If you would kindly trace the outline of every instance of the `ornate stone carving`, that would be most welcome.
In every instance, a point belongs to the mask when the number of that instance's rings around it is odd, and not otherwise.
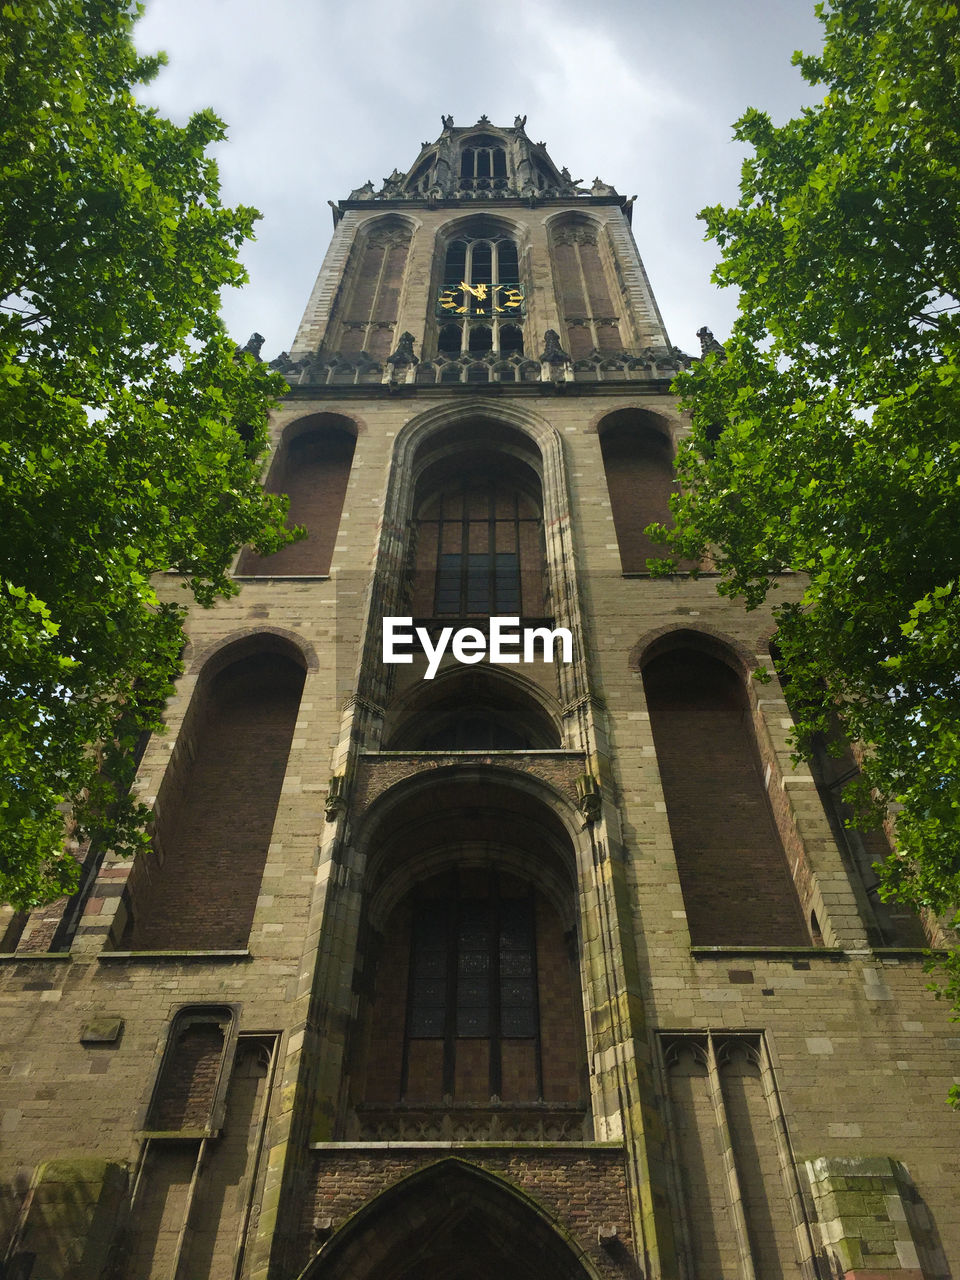
[[[358,1106],[348,1125],[348,1137],[372,1141],[533,1142],[541,1143],[583,1141],[585,1118],[582,1108],[555,1106],[544,1104],[499,1104],[398,1106],[394,1107]]]
[[[350,194],[349,200],[370,200],[375,198],[375,191],[373,181],[368,179],[364,185],[353,190]]]
[[[325,802],[325,816],[327,821],[334,821],[346,808],[346,780],[344,775],[340,774],[331,777]]]
[[[556,331],[550,329],[545,332],[545,345],[540,357],[541,363],[545,362],[553,365],[569,362],[570,356],[561,348],[559,336]]]
[[[562,244],[597,245],[597,232],[595,228],[586,226],[562,226],[555,231],[553,237],[555,243]]]
[[[602,798],[599,783],[592,775],[584,773],[577,778],[577,808],[583,817],[586,824],[592,824],[600,819],[602,811]]]
[[[405,175],[395,168],[390,175],[383,180],[383,186],[378,194],[379,198],[386,199],[401,198],[404,194],[402,187],[404,176]]]
[[[242,347],[238,346],[235,351],[237,355],[251,354],[255,359],[260,360],[260,352],[265,339],[261,334],[255,332],[250,335],[247,341]]]
[[[723,358],[725,357],[725,348],[715,338],[712,332],[707,326],[703,326],[697,332],[697,336],[700,341],[701,353],[701,358],[711,354],[716,354]]]
[[[395,351],[387,358],[386,363],[392,366],[406,366],[419,364],[419,360],[414,353],[413,349],[414,337],[409,331],[404,331],[399,338]]]

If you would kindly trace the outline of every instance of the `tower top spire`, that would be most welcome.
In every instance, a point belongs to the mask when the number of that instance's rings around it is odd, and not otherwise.
[[[588,186],[565,167],[556,167],[543,142],[532,142],[525,132],[527,116],[518,114],[511,126],[495,126],[484,113],[473,125],[457,126],[451,114],[441,115],[442,132],[436,140],[424,142],[414,163],[406,172],[396,169],[377,186],[371,179],[351,192],[347,200],[334,206],[335,222],[342,211],[359,203],[454,203],[496,200],[550,201],[555,200],[613,201],[627,208],[627,203],[612,186],[597,178]]]

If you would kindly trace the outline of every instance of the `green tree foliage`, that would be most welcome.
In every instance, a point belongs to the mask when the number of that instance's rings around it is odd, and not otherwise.
[[[958,5],[940,0],[835,0],[817,9],[826,32],[822,56],[794,56],[808,82],[826,87],[824,102],[778,128],[759,110],[749,110],[736,125],[736,137],[753,147],[743,167],[740,202],[733,208],[712,207],[700,214],[723,254],[714,279],[741,290],[739,314],[723,361],[712,355],[679,380],[693,413],[693,439],[679,460],[684,496],[677,501],[673,547],[679,557],[702,557],[712,548],[723,594],[743,596],[750,607],[776,595],[784,569],[809,575],[801,604],[777,604],[778,636],[799,714],[797,748],[807,754],[817,733],[828,733],[836,713],[848,738],[870,744],[858,800],[877,809],[895,805],[898,851],[881,872],[886,891],[943,912],[960,902],[960,377],[960,53]],[[952,995],[960,999],[960,965],[953,958]]]
[[[258,484],[268,405],[280,387],[252,356],[237,358],[218,317],[220,288],[244,282],[236,250],[250,234],[256,211],[220,205],[216,167],[205,150],[223,136],[223,125],[209,112],[198,113],[182,129],[133,101],[133,88],[153,76],[163,59],[139,57],[130,38],[136,15],[124,0],[19,0],[1,5],[0,70],[0,896],[23,907],[69,890],[76,884],[77,864],[64,850],[64,814],[69,808],[79,836],[92,834],[129,853],[143,840],[144,811],[127,797],[132,746],[141,728],[155,728],[182,649],[181,607],[159,602],[150,575],[172,568],[182,572],[202,605],[232,590],[226,571],[235,548],[248,541],[269,552],[283,543],[283,502],[263,494]]]

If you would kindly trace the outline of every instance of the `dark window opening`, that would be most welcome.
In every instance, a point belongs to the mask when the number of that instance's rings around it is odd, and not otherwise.
[[[487,896],[461,896],[458,885],[452,893],[419,901],[414,909],[404,1059],[404,1093],[412,1040],[442,1040],[444,1044],[444,1093],[454,1093],[458,1045],[465,1041],[485,1041],[489,1057],[490,1093],[498,1095],[502,1092],[502,1040],[532,1041],[535,1053],[537,1095],[543,1096],[537,980],[534,898],[528,886],[519,897],[517,884],[505,885],[497,871],[490,871]]]
[[[440,354],[454,358],[460,354],[462,343],[462,331],[458,325],[444,325],[440,332],[438,342],[438,350]]]
[[[493,345],[493,334],[491,329],[484,325],[471,327],[469,338],[469,352],[474,353],[482,353],[490,351]]]
[[[500,350],[502,355],[522,355],[524,351],[522,330],[518,326],[508,325],[500,327]]]
[[[434,751],[452,751],[527,750],[532,748],[530,736],[485,714],[457,715],[421,739],[420,749]]]

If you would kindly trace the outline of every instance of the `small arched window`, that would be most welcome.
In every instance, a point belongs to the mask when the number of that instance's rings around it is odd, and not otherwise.
[[[479,135],[471,138],[461,153],[460,176],[460,189],[466,191],[504,187],[507,175],[507,166],[505,148],[492,136]]]

